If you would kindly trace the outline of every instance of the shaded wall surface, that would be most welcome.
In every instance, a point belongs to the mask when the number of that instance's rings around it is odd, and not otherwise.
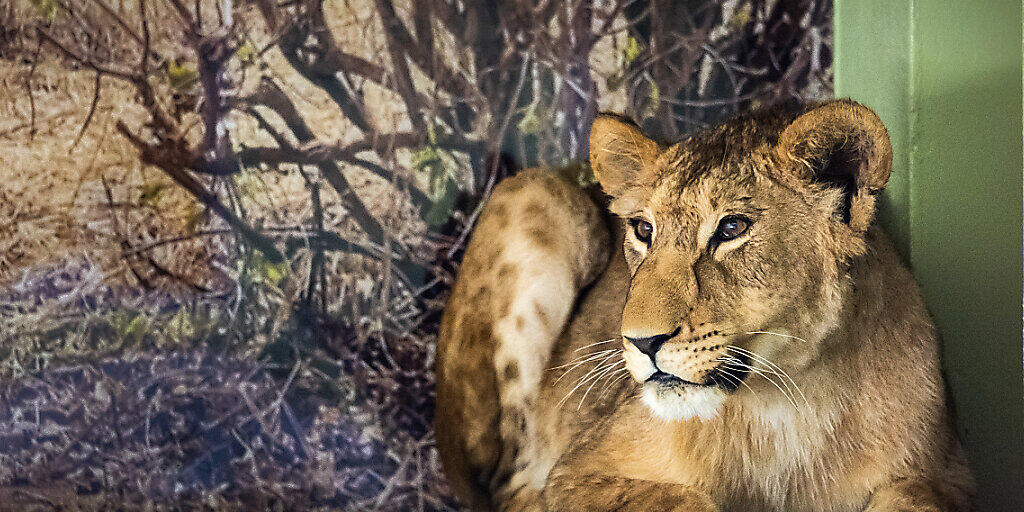
[[[957,413],[957,423],[979,485],[977,510],[1016,512],[1024,510],[1024,433],[1024,384],[1022,380],[1022,246],[1021,3],[1010,1],[967,3],[948,1],[838,0],[835,5],[836,95],[853,97],[876,109],[890,130],[894,146],[894,172],[881,215],[915,274],[942,336],[945,371]]]

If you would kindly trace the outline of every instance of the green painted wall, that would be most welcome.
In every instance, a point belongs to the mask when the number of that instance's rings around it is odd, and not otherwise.
[[[893,172],[880,205],[880,218],[904,255],[908,254],[909,206],[909,154],[906,150],[910,135],[911,85],[911,2],[902,0],[837,0],[835,4],[834,44],[835,48],[834,70],[837,96],[848,96],[869,106],[877,112],[887,127],[894,149]]]
[[[1022,237],[1022,150],[1022,6],[1020,1],[888,0],[837,0],[835,6],[836,95],[852,97],[876,109],[889,128],[895,149],[894,174],[880,216],[914,270],[942,337],[945,370],[956,408],[958,431],[964,440],[980,488],[977,511],[1024,512],[1024,378],[1022,374],[1022,297],[1024,241]]]

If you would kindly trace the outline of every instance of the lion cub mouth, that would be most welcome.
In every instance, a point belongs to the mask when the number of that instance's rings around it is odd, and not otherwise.
[[[665,386],[688,385],[697,385],[699,384],[684,380],[676,376],[672,375],[660,370],[658,370],[648,378],[646,382],[653,382]]]
[[[727,360],[708,371],[703,383],[698,383],[686,380],[655,367],[655,372],[648,377],[645,382],[664,387],[681,387],[685,386],[704,387],[717,387],[729,392],[735,391],[749,375],[750,359],[745,353],[730,357],[736,361]]]
[[[659,369],[655,365],[655,371],[643,382],[641,399],[656,416],[670,421],[694,418],[707,421],[717,415],[728,395],[740,386],[749,373],[749,360],[746,356],[732,358],[722,358],[720,364],[707,372],[701,383],[689,381]]]

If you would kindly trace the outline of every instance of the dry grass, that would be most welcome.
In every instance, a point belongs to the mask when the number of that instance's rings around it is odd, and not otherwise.
[[[134,151],[109,139],[117,138],[111,132],[113,115],[126,115],[123,106],[130,104],[127,89],[112,84],[97,111],[92,129],[87,131],[76,149],[71,146],[85,118],[92,95],[92,81],[85,72],[69,73],[60,61],[46,60],[33,68],[28,64],[0,60],[0,139],[3,145],[0,160],[3,178],[0,182],[0,281],[9,281],[17,269],[47,263],[71,253],[100,249],[109,251],[109,213],[99,205],[106,201],[98,178],[105,173],[120,177],[115,193],[125,198],[128,187],[138,186],[140,166]],[[136,174],[135,183],[123,178]],[[28,83],[32,90],[32,99],[28,93]]]
[[[124,236],[134,247],[189,234],[206,222],[195,202],[156,169],[140,164],[137,151],[114,131],[114,121],[123,120],[130,126],[140,126],[146,118],[129,85],[109,78],[104,80],[97,108],[85,132],[81,131],[93,100],[96,75],[47,50],[37,64],[16,60],[0,60],[0,191],[0,283],[11,282],[19,270],[54,262],[71,255],[86,254],[119,282],[133,283],[126,268],[113,216],[117,216]],[[263,57],[268,71],[296,101],[296,105],[321,142],[342,143],[358,139],[359,131],[341,114],[327,94],[299,75],[274,48]],[[282,225],[312,216],[305,184],[295,171],[282,174],[267,173],[245,179],[255,211],[268,213],[265,224]],[[350,181],[371,211],[411,238],[424,229],[413,220],[420,216],[378,179],[363,170],[351,169]],[[327,1],[328,21],[351,53],[372,59],[382,40],[367,18],[372,14],[361,2]],[[214,278],[203,264],[210,255],[199,250],[204,243],[190,247],[179,244],[155,255],[171,270],[202,282]],[[374,83],[365,85],[371,113],[384,128],[408,127],[395,96]],[[240,145],[268,145],[274,142],[249,119],[237,115],[231,119],[235,138]],[[259,48],[271,41],[270,37],[255,30],[253,45]],[[103,181],[109,186],[116,205],[111,209]],[[250,90],[256,85],[254,74],[242,90]],[[337,208],[338,202],[328,197],[324,206]]]

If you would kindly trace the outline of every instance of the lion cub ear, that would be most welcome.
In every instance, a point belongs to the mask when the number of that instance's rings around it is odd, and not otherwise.
[[[780,157],[795,164],[789,167],[796,170],[798,179],[813,182],[842,190],[842,199],[837,209],[839,216],[856,231],[865,231],[869,226],[874,214],[874,196],[884,189],[890,175],[892,163],[892,149],[887,131],[879,117],[869,108],[850,100],[834,100],[815,107],[800,116],[782,131],[777,149]]]
[[[597,180],[608,195],[616,196],[631,185],[638,183],[644,173],[650,170],[661,150],[658,143],[644,136],[638,126],[626,118],[615,114],[600,113],[592,124],[589,139],[589,154],[591,166]]]

